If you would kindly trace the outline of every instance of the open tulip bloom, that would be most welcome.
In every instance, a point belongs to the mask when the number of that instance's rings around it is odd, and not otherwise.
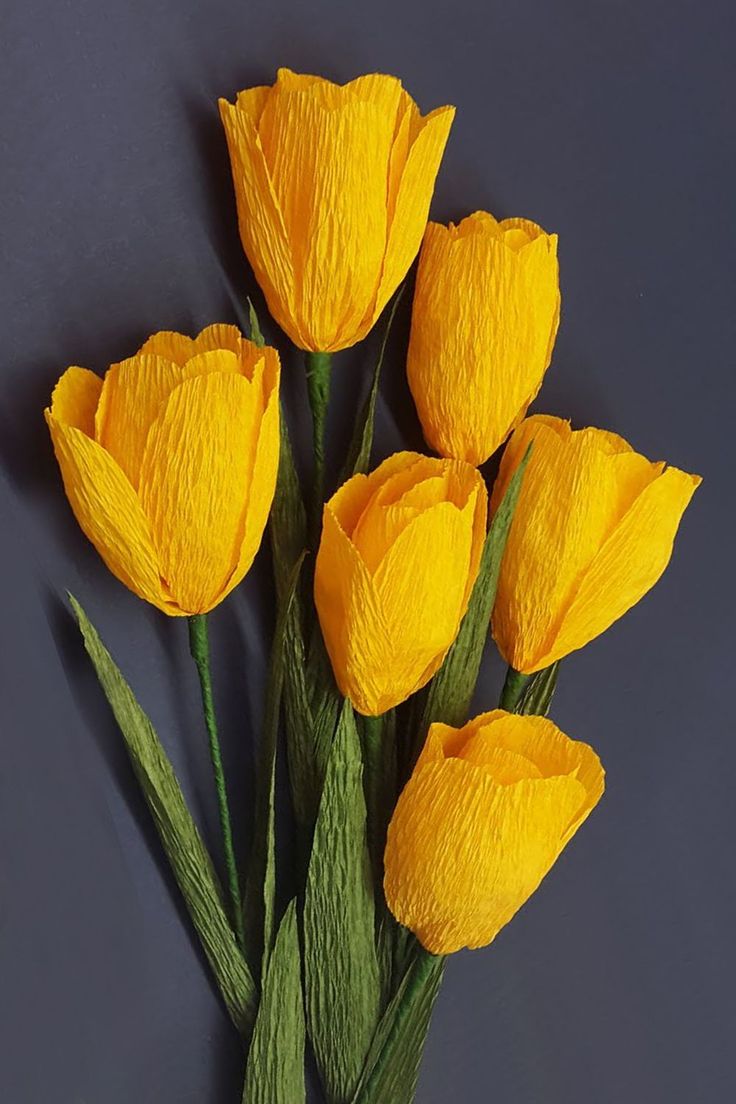
[[[120,583],[168,617],[172,638],[186,617],[211,761],[221,838],[204,843],[158,736],[76,598],[73,609],[222,999],[244,1044],[244,1104],[304,1104],[306,1047],[314,1057],[328,1104],[410,1104],[447,955],[493,942],[537,888],[603,795],[604,769],[590,745],[566,736],[548,716],[562,660],[609,628],[657,582],[671,558],[675,534],[700,478],[640,455],[619,435],[539,414],[527,417],[551,360],[560,314],[557,239],[530,220],[478,213],[446,227],[426,220],[454,109],[443,106],[423,116],[396,78],[372,74],[343,85],[281,69],[273,86],[249,89],[219,103],[230,155],[242,244],[275,322],[304,353],[314,439],[310,484],[303,492],[279,398],[280,354],[265,342],[252,306],[247,337],[231,324],[212,324],[194,338],[163,330],[100,377],[83,367],[65,370],[45,413],[67,497],[81,529]],[[213,684],[223,663],[209,651],[208,615],[235,590],[254,562],[268,521],[275,591],[274,630],[248,855],[236,854],[229,811],[241,792],[223,768]],[[371,448],[383,347],[346,456],[336,457],[325,434],[333,354],[362,340],[372,329],[420,251],[407,361],[408,380],[431,456],[402,450],[372,466]],[[469,720],[483,652],[494,640],[509,668],[500,701]],[[276,841],[276,761],[285,756],[296,832],[295,863],[282,864]],[[492,489],[477,469],[507,441]]]

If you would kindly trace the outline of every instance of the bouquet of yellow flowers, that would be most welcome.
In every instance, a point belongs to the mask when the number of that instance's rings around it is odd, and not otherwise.
[[[593,748],[564,734],[548,716],[562,660],[606,630],[654,585],[669,561],[677,528],[699,478],[641,455],[613,432],[528,412],[550,364],[560,315],[557,238],[529,220],[477,212],[448,227],[427,221],[432,193],[455,110],[444,106],[424,116],[396,78],[369,74],[345,85],[281,69],[273,86],[252,88],[219,105],[230,155],[242,244],[274,320],[304,354],[314,442],[310,486],[302,489],[279,396],[280,352],[266,343],[252,305],[244,328],[213,323],[195,337],[160,331],[103,376],[70,366],[56,384],[46,416],[66,493],[81,528],[118,580],[165,615],[187,619],[191,652],[200,686],[222,836],[217,863],[209,854],[153,726],[76,599],[71,604],[207,960],[243,1046],[246,1104],[298,1104],[306,1100],[305,1057],[311,1050],[328,1104],[411,1104],[432,1010],[448,954],[490,944],[535,890],[603,795],[605,773]],[[275,587],[274,635],[264,705],[249,856],[236,854],[229,812],[237,790],[224,775],[214,698],[207,615],[236,589],[252,565],[268,525]],[[430,455],[401,451],[372,466],[372,437],[383,354],[400,287],[418,253],[406,373]],[[392,302],[384,341],[345,457],[335,458],[325,432],[334,356],[365,338]],[[492,637],[509,668],[500,701],[469,717],[483,652]],[[283,865],[277,831],[277,760],[287,762],[296,862]],[[479,468],[503,446],[492,488]]]

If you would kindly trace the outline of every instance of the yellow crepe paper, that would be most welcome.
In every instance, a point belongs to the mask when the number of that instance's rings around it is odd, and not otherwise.
[[[550,359],[558,325],[560,304],[556,235],[549,235],[533,222],[516,218],[497,222],[489,213],[477,212],[456,225],[429,224],[420,255],[413,309],[407,369],[409,382],[427,442],[441,455],[462,459],[477,466],[487,460],[522,417],[539,390]]]
[[[572,431],[568,421],[538,414],[522,422],[506,447],[492,497],[493,509],[501,500],[509,479],[533,439],[534,445],[513,520],[501,569],[493,617],[493,635],[506,661],[518,671],[532,674],[588,643],[627,611],[656,583],[669,561],[680,519],[701,479],[635,453],[623,437],[595,428]]]
[[[431,459],[409,451],[392,455],[370,475],[357,475],[346,482],[325,506],[322,536],[316,563],[315,601],[325,641],[339,688],[362,714],[377,715],[401,702],[428,682],[440,665],[456,635],[478,572],[486,527],[487,497],[483,480],[472,467],[461,462]]]
[[[266,298],[270,312],[296,345],[308,351],[331,352],[353,345],[368,333],[416,256],[425,227],[434,184],[454,113],[453,107],[441,107],[424,117],[396,78],[373,73],[341,86],[321,78],[279,69],[274,86],[252,88],[239,93],[235,103],[219,100],[230,154],[243,247]]]
[[[69,500],[79,523],[112,572],[135,593],[168,614],[178,616],[205,613],[219,603],[245,575],[259,546],[274,492],[279,446],[278,390],[280,366],[277,351],[246,341],[235,327],[214,324],[193,339],[169,331],[156,334],[147,341],[137,355],[108,369],[104,381],[86,369],[71,366],[60,379],[45,414]]]
[[[432,725],[418,763],[398,802],[389,827],[385,855],[385,892],[388,905],[396,919],[413,931],[427,950],[438,955],[489,944],[531,895],[604,792],[604,771],[596,754],[588,745],[568,739],[548,718],[521,716],[498,710],[476,717],[460,730],[441,724]]]

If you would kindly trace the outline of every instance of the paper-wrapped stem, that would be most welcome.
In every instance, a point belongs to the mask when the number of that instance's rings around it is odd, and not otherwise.
[[[204,716],[209,742],[210,755],[214,776],[231,904],[232,920],[234,930],[241,948],[244,944],[243,913],[238,874],[233,842],[231,821],[214,705],[210,661],[209,639],[206,613],[189,616],[189,632],[190,650],[198,671],[202,698]]]
[[[314,545],[318,542],[325,491],[325,437],[327,413],[329,403],[332,354],[317,352],[307,352],[306,357],[306,373],[309,402],[312,416],[313,430],[313,454],[314,460],[312,498],[310,524],[311,535]]]
[[[500,708],[509,712],[516,712],[517,708],[526,686],[531,676],[522,673],[509,666],[507,672],[499,704]]]

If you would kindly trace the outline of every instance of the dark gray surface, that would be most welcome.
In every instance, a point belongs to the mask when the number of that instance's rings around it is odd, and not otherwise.
[[[616,430],[653,458],[663,457],[706,478],[684,522],[672,564],[659,587],[614,629],[564,666],[554,715],[566,732],[595,744],[608,768],[608,795],[535,897],[489,950],[454,957],[436,1013],[419,1092],[419,1104],[727,1104],[736,1097],[733,1061],[736,904],[733,689],[735,214],[733,26],[730,1],[374,0],[373,4],[170,0],[3,0],[0,81],[2,272],[2,544],[0,827],[0,1101],[16,1104],[225,1104],[239,1100],[240,1052],[189,931],[113,727],[62,603],[65,587],[78,594],[157,724],[210,841],[217,820],[183,625],[152,612],[114,581],[79,533],[63,496],[41,414],[53,383],[69,362],[96,368],[129,355],[149,332],[234,319],[234,304],[254,288],[239,247],[216,97],[271,78],[278,63],[343,79],[376,69],[399,74],[425,110],[452,101],[459,111],[436,193],[434,216],[455,219],[478,207],[533,218],[560,234],[564,313],[554,364],[537,407]],[[256,570],[214,619],[214,653],[231,659],[216,672],[228,767],[238,787],[238,837],[243,846],[251,769],[250,735],[258,726],[271,601],[265,555]],[[419,438],[401,367],[407,313],[403,314],[379,409],[378,455]],[[343,358],[338,386],[349,409],[367,354]],[[306,440],[298,362],[286,356],[290,409]],[[492,706],[502,670],[496,657],[487,664],[479,705]]]

